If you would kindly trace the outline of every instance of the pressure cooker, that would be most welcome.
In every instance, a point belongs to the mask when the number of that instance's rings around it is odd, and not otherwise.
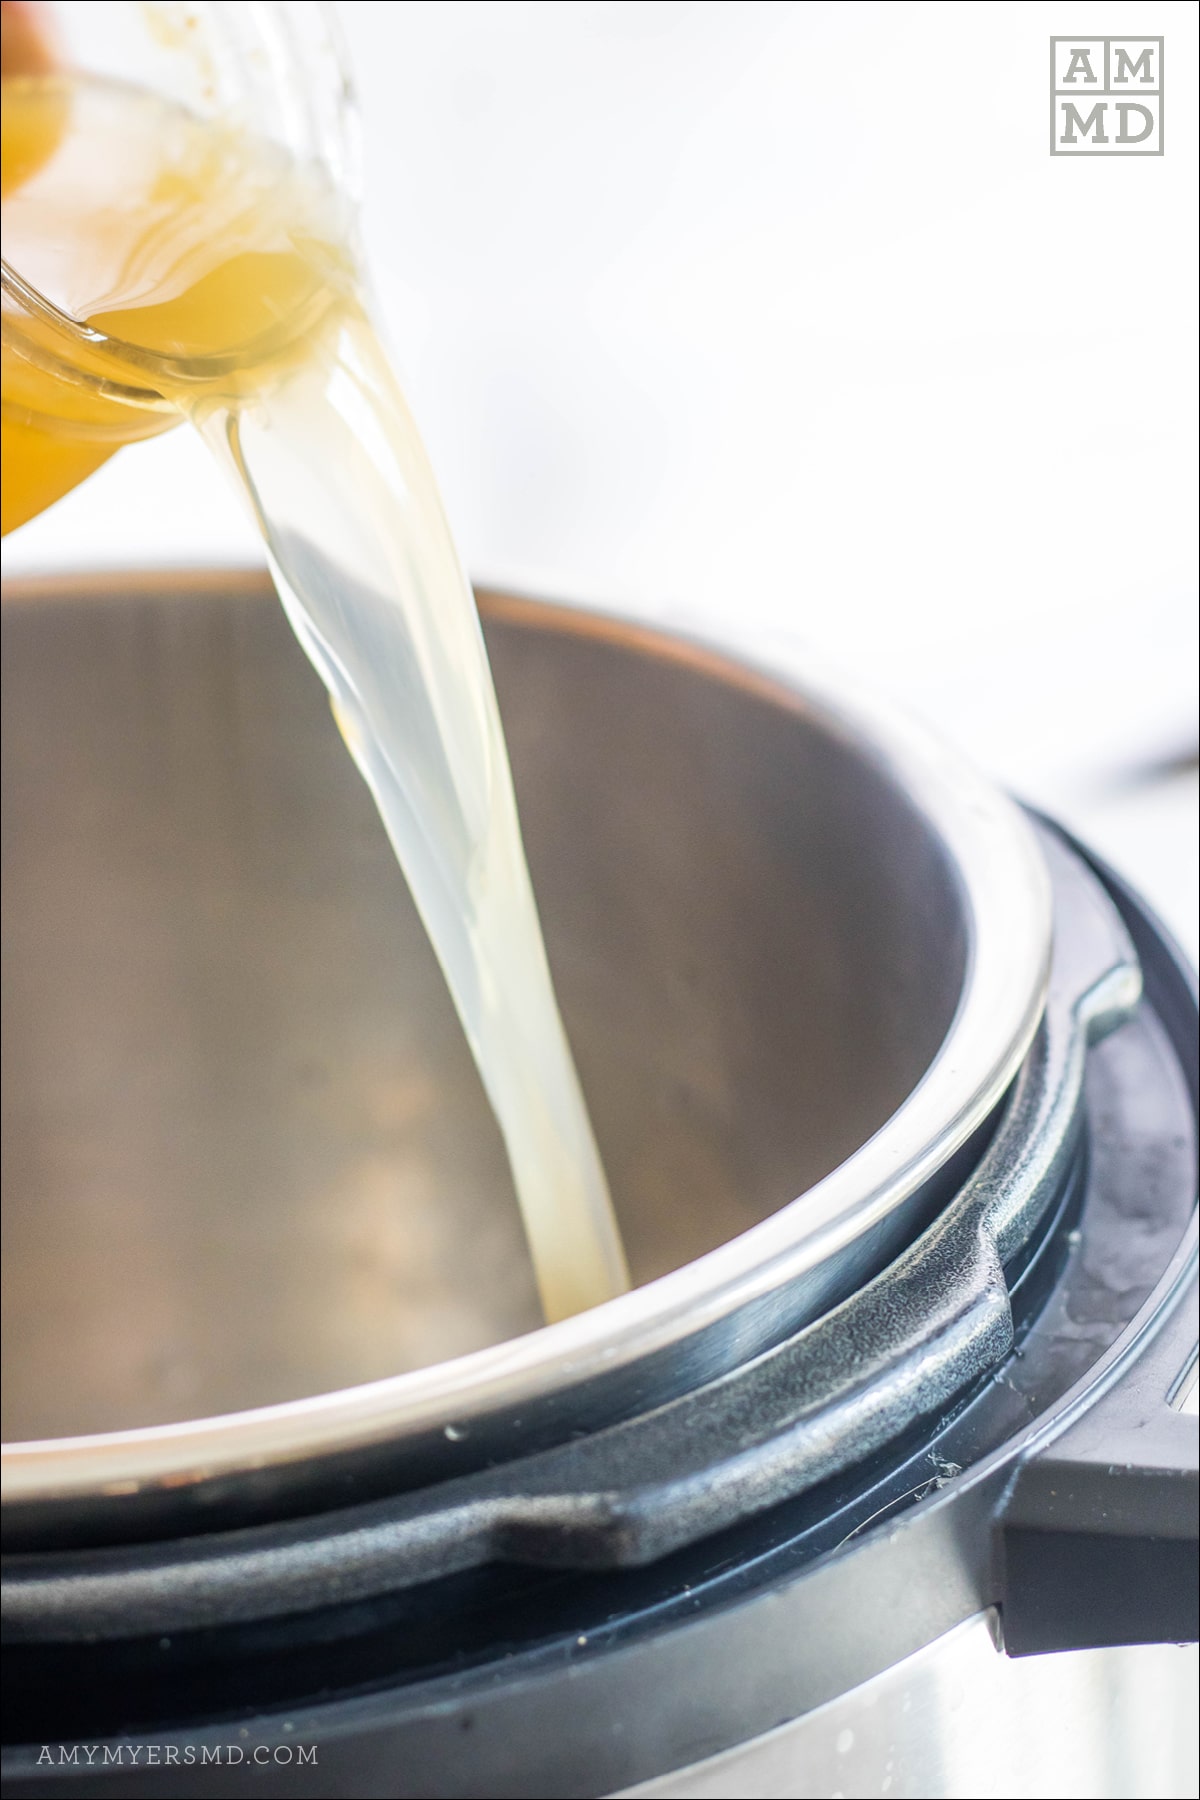
[[[608,1305],[543,1328],[497,1130],[386,839],[264,576],[145,573],[14,583],[4,600],[5,1678],[5,1795],[1157,1795],[1194,1793],[1197,1570],[1196,986],[1179,953],[1135,891],[1060,827],[1010,801],[920,727],[807,656],[494,593],[479,595],[551,962],[637,1282]]]

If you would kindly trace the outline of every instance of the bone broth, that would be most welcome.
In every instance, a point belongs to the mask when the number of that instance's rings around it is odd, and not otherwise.
[[[340,733],[371,791],[438,956],[504,1138],[547,1319],[565,1316],[619,1293],[628,1283],[606,1185],[552,989],[520,834],[500,720],[471,591],[461,569],[420,440],[362,303],[345,207],[327,183],[266,142],[210,124],[138,90],[96,80],[37,75],[4,80],[3,221],[6,261],[69,322],[31,308],[14,333],[6,316],[3,374],[4,530],[24,521],[80,480],[123,443],[188,419],[236,481],[258,522],[290,623],[328,689]]]

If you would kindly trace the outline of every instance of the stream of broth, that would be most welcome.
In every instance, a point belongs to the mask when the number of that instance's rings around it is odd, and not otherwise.
[[[546,1318],[564,1317],[618,1294],[629,1284],[606,1184],[552,988],[521,838],[506,750],[479,624],[423,448],[365,308],[343,205],[326,184],[266,143],[213,126],[137,90],[98,81],[41,76],[4,80],[3,221],[6,261],[83,327],[65,360],[61,331],[25,317],[5,341],[3,374],[4,530],[41,510],[123,444],[189,418],[252,506],[291,625],[327,687],[340,731],[375,800],[441,965],[504,1138]],[[77,369],[105,383],[78,384]]]

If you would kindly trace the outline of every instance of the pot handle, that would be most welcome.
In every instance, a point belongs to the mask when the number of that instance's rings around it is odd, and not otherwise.
[[[1194,1642],[1200,1634],[1200,1560],[1198,1552],[1200,1422],[1194,1408],[1198,1325],[1197,1232],[1196,1219],[1167,1274],[1140,1314],[1144,1329],[1131,1333],[1078,1403],[1021,1460],[1001,1512],[1001,1610],[1005,1648],[1012,1655],[1140,1643]]]
[[[1025,1448],[999,1514],[999,1574],[1005,1650],[1014,1655],[1139,1643],[1194,1642],[1200,1634],[1200,1553],[1197,1542],[1200,1513],[1200,1420],[1197,1416],[1197,1352],[1200,1329],[1197,1216],[1196,1211],[1172,1262],[1130,1326],[1087,1378],[1085,1391]],[[1118,875],[1062,832],[1072,849],[1095,868],[1135,933],[1153,952],[1164,942],[1188,990],[1179,1019],[1180,1038],[1195,1044],[1196,977],[1186,958]],[[1200,1076],[1194,1060],[1185,1072],[1195,1107]],[[1152,995],[1156,1004],[1179,1009],[1181,989],[1176,996]],[[1150,954],[1151,984],[1157,959]]]
[[[819,1484],[885,1446],[919,1420],[943,1413],[1010,1353],[1014,1335],[1009,1285],[1039,1224],[1072,1178],[1080,1148],[1082,1087],[1087,1045],[1130,1014],[1141,994],[1138,959],[1121,919],[1097,882],[1048,832],[1043,839],[1061,903],[1069,898],[1071,933],[1060,933],[1043,1022],[976,1175],[929,1229],[881,1275],[796,1335],[709,1386],[585,1439],[450,1481],[419,1496],[401,1495],[306,1522],[193,1539],[187,1546],[148,1545],[69,1553],[70,1579],[64,1579],[64,1558],[13,1557],[5,1586],[6,1633],[25,1639],[167,1631],[347,1603],[493,1561],[593,1570],[645,1564]],[[1012,1593],[1029,1592],[1021,1559],[1041,1524],[1024,1525],[1019,1485],[1012,1516]],[[1043,1476],[1029,1463],[1028,1506]]]

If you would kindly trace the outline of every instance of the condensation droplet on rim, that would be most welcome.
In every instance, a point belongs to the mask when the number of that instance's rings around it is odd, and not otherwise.
[[[854,1731],[847,1726],[839,1732],[835,1745],[837,1754],[844,1756],[850,1752],[854,1744]]]

